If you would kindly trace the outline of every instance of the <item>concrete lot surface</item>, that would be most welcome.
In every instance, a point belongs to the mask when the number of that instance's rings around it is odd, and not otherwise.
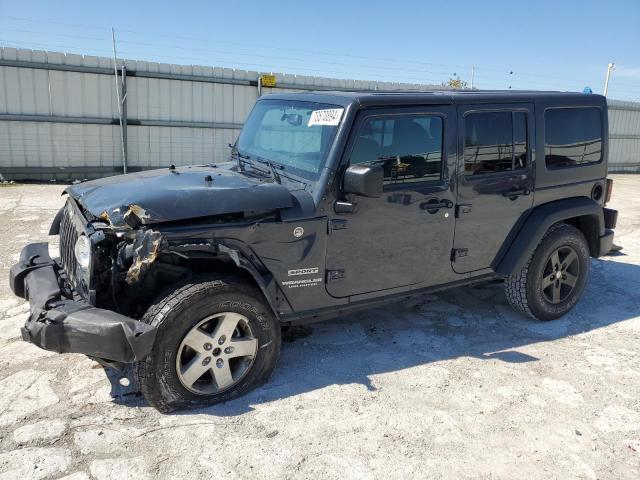
[[[70,478],[75,479],[156,478],[563,478],[640,479],[640,176],[616,176],[612,206],[620,210],[616,242],[624,247],[623,254],[594,261],[586,296],[568,316],[549,324],[528,320],[511,311],[498,284],[461,289],[429,297],[420,307],[392,306],[313,326],[311,334],[285,343],[278,367],[269,384],[238,400],[204,410],[162,416],[144,403],[140,397],[112,391],[101,367],[84,356],[51,354],[21,341],[19,330],[27,315],[28,305],[13,296],[7,286],[8,271],[26,242],[49,240],[46,233],[57,209],[63,204],[60,185],[21,185],[0,187],[0,479]]]

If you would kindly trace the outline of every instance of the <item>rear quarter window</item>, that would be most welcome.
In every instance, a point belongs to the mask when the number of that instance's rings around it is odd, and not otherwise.
[[[579,108],[553,108],[545,110],[545,162],[548,169],[555,169],[576,166],[582,166],[602,162],[602,117],[600,109],[595,107],[581,107]]]

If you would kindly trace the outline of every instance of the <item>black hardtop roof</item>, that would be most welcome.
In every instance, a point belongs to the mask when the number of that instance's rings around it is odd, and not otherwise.
[[[383,92],[367,91],[314,91],[302,93],[290,93],[265,95],[262,99],[283,99],[335,104],[345,106],[352,104],[357,104],[362,107],[375,106],[400,106],[432,104],[496,103],[509,102],[529,102],[539,100],[576,103],[597,104],[604,101],[604,97],[596,94],[587,94],[575,92],[508,90],[467,90],[463,91],[387,91]]]

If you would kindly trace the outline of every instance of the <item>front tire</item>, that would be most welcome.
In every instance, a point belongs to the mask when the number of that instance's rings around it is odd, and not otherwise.
[[[532,318],[545,321],[556,319],[568,313],[580,299],[587,283],[590,269],[590,256],[588,244],[581,231],[569,224],[556,224],[546,233],[530,259],[520,271],[506,278],[505,283],[505,291],[508,301],[515,310]]]
[[[135,365],[134,371],[142,393],[149,404],[163,412],[190,406],[209,405],[226,401],[244,394],[265,382],[275,367],[280,351],[280,325],[258,291],[235,277],[219,279],[192,279],[161,298],[149,308],[141,320],[158,328],[152,352],[142,361]]]

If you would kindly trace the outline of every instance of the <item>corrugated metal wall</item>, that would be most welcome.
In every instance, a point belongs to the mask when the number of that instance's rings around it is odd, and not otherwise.
[[[109,58],[7,48],[0,48],[0,175],[7,179],[70,180],[110,175],[122,172],[122,150],[112,62]],[[228,144],[234,141],[248,112],[258,97],[258,72],[223,68],[171,65],[125,59],[127,92],[127,157],[129,170],[226,160],[229,153]],[[640,170],[640,103],[611,101],[610,122],[611,145],[610,162],[612,169]],[[434,86],[276,74],[278,88],[263,88],[261,92],[335,89],[371,90],[428,89]]]
[[[108,167],[104,171],[110,171],[121,162],[119,128],[109,124],[82,124],[72,123],[73,117],[111,119],[117,116],[117,105],[114,93],[114,76],[76,72],[26,68],[0,67],[0,172],[7,178],[73,178],[74,169],[69,167]],[[110,68],[109,59],[94,57],[5,48],[0,50],[0,60],[39,62],[65,65]],[[50,117],[61,117],[59,122],[27,121],[10,121],[11,114]],[[70,175],[61,172],[52,176],[54,169],[66,168]],[[35,174],[40,167],[43,173]]]
[[[609,170],[619,172],[640,172],[640,103],[636,102],[608,100],[609,112],[609,132],[610,136],[609,159]]]

